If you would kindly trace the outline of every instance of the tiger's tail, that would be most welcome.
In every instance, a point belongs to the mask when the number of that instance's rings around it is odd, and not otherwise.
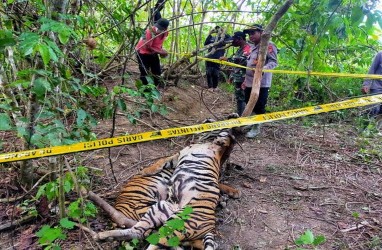
[[[204,248],[206,250],[214,250],[218,248],[218,245],[216,241],[215,240],[215,235],[212,233],[208,233],[204,236],[203,240]]]

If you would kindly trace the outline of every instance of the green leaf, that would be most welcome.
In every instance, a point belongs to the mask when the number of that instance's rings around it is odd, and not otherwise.
[[[82,109],[78,109],[77,112],[77,118],[76,120],[77,126],[81,127],[81,125],[82,127],[87,116],[87,113]]]
[[[326,240],[325,236],[321,235],[320,235],[316,237],[315,238],[313,242],[313,245],[316,246],[317,246],[325,242],[326,242]]]
[[[155,113],[156,111],[157,113],[159,109],[158,105],[154,104],[152,104],[151,107],[151,111]]]
[[[0,113],[0,130],[4,131],[8,131],[12,129],[11,120],[8,114],[4,113]]]
[[[155,87],[152,89],[152,93],[151,91],[152,98],[159,100],[161,96],[160,97],[160,93]]]
[[[58,60],[57,54],[55,52],[51,47],[48,47],[49,55],[52,61],[57,62]]]
[[[40,244],[44,244],[51,243],[57,239],[66,239],[66,235],[61,232],[63,231],[59,228],[50,228],[49,226],[45,225],[42,229],[37,232],[36,235],[40,238],[39,241]]]
[[[29,135],[30,137],[29,129],[28,131],[25,127],[21,126],[18,126],[17,129],[17,133],[18,137],[23,137],[28,140],[29,140]]]
[[[45,191],[46,191],[46,195],[49,201],[53,201],[52,200],[57,197],[58,191],[58,187],[56,183],[54,182],[50,182],[48,183],[47,183]]]
[[[30,141],[31,143],[32,144],[40,148],[45,147],[46,145],[45,137],[40,134],[34,133],[36,134],[33,134]]]
[[[44,225],[37,233],[36,231],[36,236],[41,237],[50,229],[51,229],[50,226],[46,225]]]
[[[64,30],[58,33],[58,37],[59,39],[62,44],[66,44],[69,40],[70,36],[70,31],[66,30]]]
[[[334,9],[343,2],[340,0],[329,0],[328,7],[330,9]]]
[[[0,103],[0,109],[7,110],[9,111],[12,110],[12,106],[10,104],[6,103]]]
[[[127,107],[125,101],[122,99],[118,99],[117,101],[117,105],[120,110],[125,111],[127,110]]]
[[[193,212],[193,208],[191,206],[188,206],[184,207],[184,208],[181,214],[182,215],[188,215],[192,213]]]
[[[184,229],[184,221],[180,219],[173,219],[169,220],[166,224],[166,225],[171,227],[176,230],[180,230]]]
[[[165,106],[161,106],[159,110],[159,113],[164,116],[166,116],[168,113],[167,107]]]
[[[20,44],[19,44],[21,52],[22,52],[24,56],[26,56],[31,54],[34,52],[35,48],[39,43],[40,37],[38,34],[30,32],[25,32],[21,34],[19,38],[20,40]]]
[[[310,230],[306,230],[304,234],[302,235],[297,239],[296,238],[295,244],[298,245],[312,244],[314,241],[314,236],[312,231]]]
[[[6,47],[8,46],[12,46],[16,44],[16,40],[13,37],[13,35],[11,31],[5,30],[0,30],[0,50],[2,50]]]
[[[43,62],[45,66],[49,65],[50,59],[50,55],[49,50],[47,45],[43,44],[38,44],[38,50],[43,60]]]
[[[54,250],[61,250],[61,247],[57,245],[53,245],[52,248]],[[46,249],[45,248],[45,250],[46,250]]]
[[[167,241],[169,246],[174,247],[178,246],[180,245],[180,241],[178,237],[177,236],[173,236],[175,237],[172,237]]]
[[[49,91],[51,91],[51,86],[49,82],[44,78],[40,78],[42,77],[38,78],[34,81],[33,88],[34,93],[40,98],[44,97],[46,92]]]
[[[85,206],[84,215],[88,217],[96,217],[97,213],[97,207],[91,202],[87,202]]]
[[[150,244],[154,245],[157,245],[159,242],[160,238],[158,233],[154,233],[150,235],[146,238],[146,242],[147,240]]]
[[[81,214],[81,210],[79,206],[79,200],[76,201],[71,203],[70,204],[68,207],[68,216],[72,218],[76,218],[76,219],[80,218]]]
[[[351,11],[351,22],[354,24],[359,24],[363,19],[364,15],[361,7],[359,6],[354,6]]]
[[[56,55],[60,56],[64,56],[61,50],[56,43],[52,41],[49,39],[44,39],[44,41],[49,47],[51,51],[52,49],[55,54]],[[51,57],[53,57],[52,54],[51,52]]]
[[[36,199],[39,199],[43,194],[44,196],[45,192],[46,184],[43,184],[45,185],[40,186],[36,195]]]
[[[67,218],[62,218],[60,221],[60,225],[64,228],[69,229],[73,229],[75,225],[75,223],[71,221]]]
[[[173,229],[172,231],[169,227],[165,226],[161,226],[163,227],[159,228],[159,234],[160,238],[163,238],[173,233]]]
[[[131,240],[132,244],[135,246],[137,246],[139,242],[139,240],[135,238]]]
[[[70,181],[66,180],[64,183],[64,189],[66,193],[69,193],[71,191],[72,187],[72,183]]]

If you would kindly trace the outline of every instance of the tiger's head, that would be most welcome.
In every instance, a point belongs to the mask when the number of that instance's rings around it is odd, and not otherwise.
[[[232,151],[236,141],[235,142],[235,137],[232,135],[231,130],[225,130],[221,132],[220,132],[216,138],[214,139],[213,144],[219,146],[219,151],[221,158],[221,165],[223,165],[225,161],[229,158],[230,154]]]

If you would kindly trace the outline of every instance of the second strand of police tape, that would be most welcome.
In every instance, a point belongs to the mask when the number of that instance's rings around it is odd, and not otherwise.
[[[76,144],[59,146],[11,153],[0,154],[0,163],[16,161],[72,153],[99,149],[124,145],[155,140],[200,133],[221,129],[237,127],[274,121],[294,118],[334,111],[382,103],[382,94],[378,95],[364,97],[333,103],[319,105],[296,109],[246,117],[242,117],[235,119],[204,124],[194,125],[176,128],[172,128],[155,131],[145,132],[137,134],[117,137],[77,143]]]

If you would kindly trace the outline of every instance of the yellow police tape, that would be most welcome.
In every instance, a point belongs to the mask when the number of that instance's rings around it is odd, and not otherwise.
[[[269,72],[279,74],[291,74],[300,75],[315,76],[336,77],[346,77],[357,78],[378,79],[382,79],[382,75],[370,74],[361,74],[339,73],[322,72],[306,71],[297,71],[285,70],[263,69],[263,72]],[[213,59],[202,57],[197,56],[196,58],[203,60],[217,63],[229,66],[242,68],[254,70],[254,68],[252,68],[229,62],[217,59]]]
[[[187,135],[211,131],[219,129],[238,127],[242,126],[300,117],[327,112],[364,106],[378,103],[382,103],[382,94],[377,95],[358,98],[332,103],[296,109],[246,117],[204,124],[193,125],[189,126],[159,130],[130,135],[78,143],[70,145],[57,146],[32,150],[0,154],[0,163],[31,159],[36,158],[93,150],[118,146],[149,141]]]
[[[301,75],[314,76],[335,77],[343,77],[354,78],[375,79],[382,79],[382,75],[370,74],[361,74],[339,73],[322,72],[306,71],[299,71],[285,70],[263,69],[263,72],[269,72],[277,74],[288,74]],[[253,70],[255,69],[245,66],[222,60],[217,59],[213,59],[199,56],[194,56],[198,59],[202,60],[216,63],[233,67],[242,68]],[[190,57],[193,55],[191,54],[186,54],[172,53],[175,54]]]

